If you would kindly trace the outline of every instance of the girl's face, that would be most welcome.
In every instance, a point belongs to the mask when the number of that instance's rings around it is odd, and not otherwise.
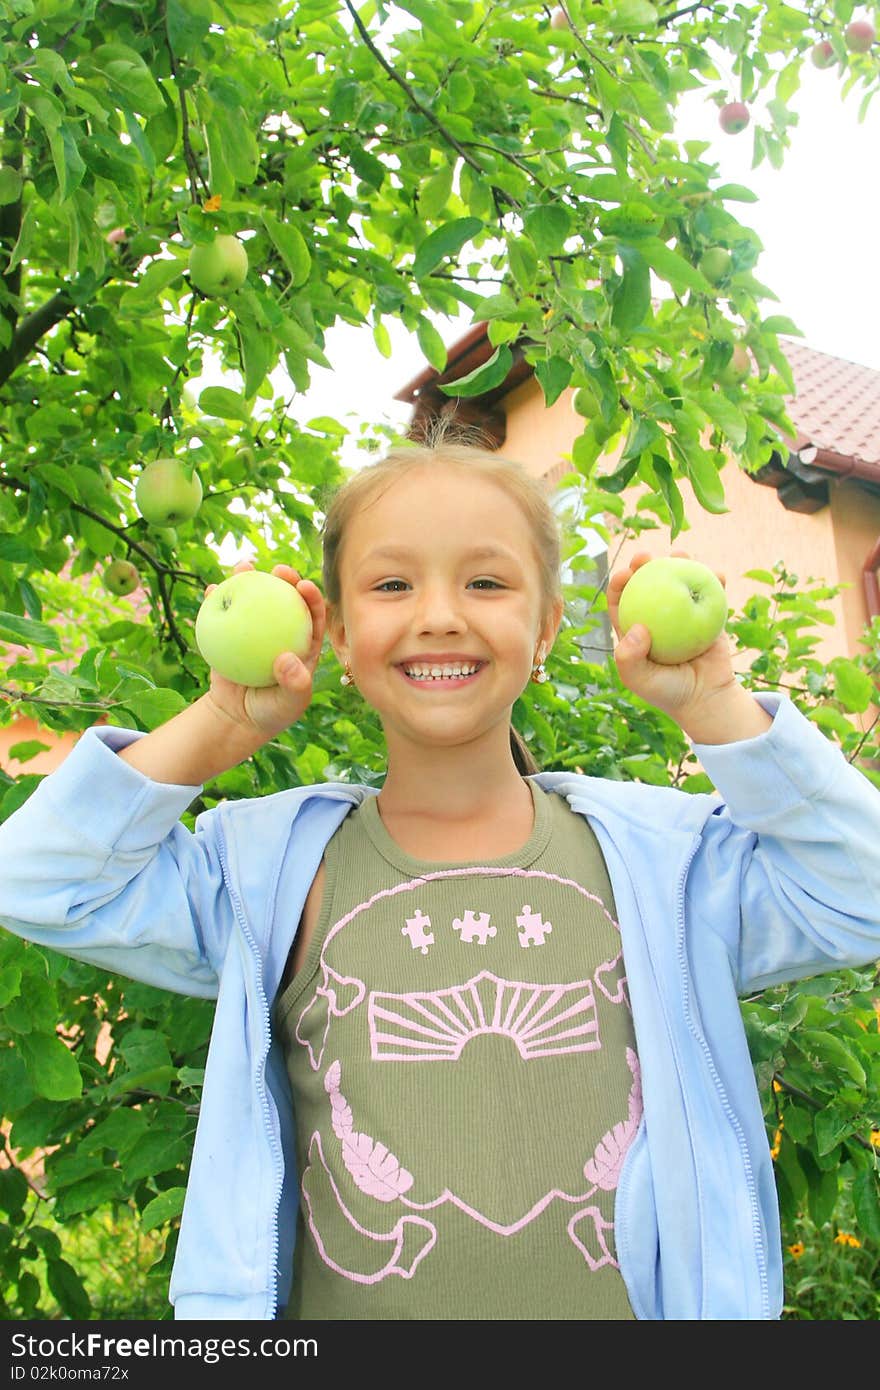
[[[452,744],[472,740],[500,722],[509,725],[511,708],[529,680],[539,646],[550,649],[562,615],[562,600],[542,630],[538,564],[527,522],[517,503],[498,485],[451,468],[431,473],[419,467],[395,482],[349,523],[342,549],[340,574],[343,622],[328,614],[328,633],[339,660],[349,663],[358,690],[380,715],[389,745],[394,732],[416,742]],[[403,664],[449,665],[456,659],[482,663],[475,677],[467,681],[418,683],[404,675]]]

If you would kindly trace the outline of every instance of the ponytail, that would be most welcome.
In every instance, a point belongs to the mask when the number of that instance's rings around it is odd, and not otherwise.
[[[524,740],[512,723],[510,729],[510,748],[517,771],[523,777],[538,773],[540,769]]]

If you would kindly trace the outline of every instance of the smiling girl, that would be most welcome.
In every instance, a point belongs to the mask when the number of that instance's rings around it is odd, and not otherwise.
[[[774,1319],[782,1309],[780,1238],[771,1159],[737,996],[880,954],[880,794],[783,695],[750,695],[735,679],[726,635],[690,663],[666,668],[649,661],[650,633],[634,627],[614,652],[623,683],[678,721],[718,791],[706,795],[537,769],[510,718],[529,679],[540,680],[563,618],[558,528],[543,485],[511,460],[443,440],[399,449],[353,475],[331,502],[324,527],[323,589],[278,564],[311,608],[314,641],[306,658],[278,657],[275,687],[248,690],[218,677],[192,706],[151,733],[96,726],[0,830],[0,921],[23,936],[150,983],[218,1000],[171,1293],[177,1318],[406,1319]],[[343,674],[380,718],[388,760],[381,788],[326,782],[211,808],[189,833],[178,818],[205,784],[303,716],[326,632]],[[645,553],[609,580],[608,608],[616,630],[620,595]]]

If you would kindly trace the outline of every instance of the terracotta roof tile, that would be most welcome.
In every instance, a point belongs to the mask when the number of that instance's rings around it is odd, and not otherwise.
[[[779,339],[791,367],[796,387],[796,396],[788,398],[788,413],[798,432],[797,446],[802,447],[808,443],[837,454],[870,463],[880,463],[880,372],[815,350],[790,339]]]

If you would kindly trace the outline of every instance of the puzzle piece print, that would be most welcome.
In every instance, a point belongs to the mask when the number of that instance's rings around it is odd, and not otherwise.
[[[552,924],[544,923],[540,911],[534,912],[529,904],[525,904],[522,911],[517,917],[517,923],[520,928],[519,942],[522,947],[527,948],[532,945],[545,945],[545,938],[552,930]]]
[[[481,946],[486,944],[489,937],[495,937],[497,928],[489,925],[490,919],[490,913],[475,914],[472,910],[467,910],[462,918],[453,919],[453,928],[460,932],[460,940],[467,943],[478,942]]]
[[[429,946],[434,943],[434,936],[425,929],[431,925],[429,917],[423,914],[419,907],[414,917],[406,919],[408,925],[401,929],[402,934],[409,937],[413,949],[420,949],[423,955],[427,955]]]

